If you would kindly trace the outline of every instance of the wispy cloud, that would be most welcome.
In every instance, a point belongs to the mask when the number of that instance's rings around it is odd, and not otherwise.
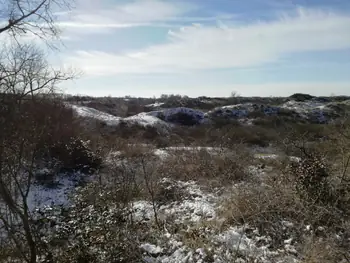
[[[334,50],[350,48],[350,16],[344,14],[327,12],[320,10],[315,10],[299,8],[294,15],[282,13],[276,21],[264,22],[257,22],[245,25],[230,23],[229,25],[221,24],[206,26],[196,25],[169,31],[168,36],[168,43],[157,45],[130,53],[116,54],[99,51],[77,51],[74,55],[70,56],[67,62],[82,68],[88,75],[109,75],[121,73],[140,73],[167,72],[183,70],[213,69],[226,68],[237,68],[258,66],[279,61],[284,56],[299,52]],[[146,7],[141,8],[129,9],[131,13],[142,13]],[[173,13],[178,11],[168,11],[167,15]]]
[[[181,16],[194,8],[194,6],[178,1],[176,3],[157,0],[139,0],[129,3],[109,6],[108,8],[104,7],[93,9],[82,10],[78,9],[67,15],[60,18],[59,25],[65,29],[68,30],[79,28],[94,29],[107,29],[124,28],[155,25],[162,26],[164,22],[175,21]]]

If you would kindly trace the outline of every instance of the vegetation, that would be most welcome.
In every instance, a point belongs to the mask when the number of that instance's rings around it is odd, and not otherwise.
[[[253,124],[247,124],[218,117],[214,122],[200,125],[189,115],[179,113],[168,120],[178,124],[168,133],[146,126],[129,126],[124,122],[110,130],[99,127],[90,129],[81,118],[77,118],[67,102],[93,107],[118,116],[129,116],[145,111],[148,104],[155,103],[157,99],[129,98],[97,98],[60,96],[57,92],[57,83],[73,78],[72,74],[51,69],[42,52],[35,46],[21,43],[21,34],[26,31],[43,30],[42,38],[50,44],[50,39],[59,35],[52,16],[52,5],[66,4],[60,1],[43,0],[39,1],[15,1],[16,5],[9,5],[8,22],[0,28],[0,34],[9,34],[15,42],[2,46],[0,60],[0,262],[77,262],[159,262],[166,257],[169,262],[180,262],[175,256],[185,255],[183,260],[201,262],[279,262],[290,257],[300,262],[350,262],[350,122],[347,117],[348,104],[339,102],[348,98],[331,98],[337,111],[342,112],[338,119],[328,124],[314,124],[298,121],[291,111],[286,111],[277,116],[266,116],[260,112],[252,114]],[[230,98],[192,98],[176,95],[164,95],[158,100],[168,107],[191,107],[197,109],[211,109],[216,106],[249,102],[275,104],[286,102],[287,98],[242,98],[233,93]],[[68,205],[33,208],[32,194],[35,189],[49,191],[78,175],[82,175],[75,184]],[[292,98],[303,101],[313,99],[310,95],[294,94]]]

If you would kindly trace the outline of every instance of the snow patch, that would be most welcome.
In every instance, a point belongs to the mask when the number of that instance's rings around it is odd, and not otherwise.
[[[49,206],[66,206],[70,204],[69,196],[72,193],[82,180],[91,180],[91,177],[78,173],[69,175],[67,174],[59,174],[55,179],[56,186],[50,187],[35,182],[30,188],[27,201],[30,212],[31,211]]]
[[[88,107],[83,106],[71,105],[72,108],[79,117],[89,118],[103,122],[108,126],[116,126],[122,123],[126,123],[128,125],[139,125],[145,127],[149,126],[154,127],[160,128],[166,131],[170,127],[167,123],[163,121],[158,118],[147,113],[142,113],[132,116],[125,118],[114,116],[110,114]]]
[[[162,159],[164,159],[168,157],[177,152],[185,151],[194,153],[203,151],[209,154],[213,155],[222,153],[229,150],[227,148],[217,147],[204,147],[196,146],[192,147],[186,146],[180,146],[178,147],[167,147],[160,149],[156,149],[154,152],[155,155]]]
[[[160,102],[156,102],[152,104],[145,105],[146,107],[155,108],[159,107],[165,104],[166,103]]]
[[[162,253],[163,249],[158,246],[157,246],[147,243],[140,245],[140,248],[146,252],[151,255],[157,255],[161,253]]]
[[[169,204],[162,205],[156,208],[157,215],[161,220],[174,219],[174,223],[181,223],[186,221],[197,222],[202,219],[211,220],[216,217],[216,208],[218,199],[212,194],[204,193],[198,185],[194,181],[186,182],[181,181],[175,182],[171,181],[171,183],[176,184],[179,188],[186,192],[186,196],[184,200],[172,202]],[[152,202],[146,201],[137,201],[132,204],[132,212],[133,219],[139,222],[153,220],[154,218],[154,211]],[[164,178],[163,182],[169,179]]]
[[[156,117],[149,115],[146,113],[139,113],[139,114],[125,118],[122,120],[124,121],[131,124],[136,124],[140,125],[144,127],[151,126],[155,127],[160,127],[164,129],[167,129],[171,126],[165,122]]]
[[[314,101],[306,101],[302,102],[294,101],[288,101],[281,106],[281,108],[293,111],[297,113],[303,118],[311,120],[315,120],[319,123],[325,123],[327,120],[326,113],[330,111],[325,107],[325,104],[320,102]]]
[[[122,118],[120,117],[115,116],[89,107],[84,106],[70,105],[75,112],[78,116],[86,118],[91,118],[100,121],[104,122],[108,125],[110,126],[114,126],[119,125]]]

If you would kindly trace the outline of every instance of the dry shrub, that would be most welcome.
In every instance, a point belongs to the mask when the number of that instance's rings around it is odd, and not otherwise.
[[[298,131],[294,131],[286,141],[287,151],[295,154],[301,158],[300,162],[295,163],[287,166],[285,172],[293,178],[294,182],[294,186],[302,199],[306,199],[310,202],[319,203],[330,206],[333,206],[340,210],[345,215],[349,215],[350,211],[350,206],[348,201],[350,200],[350,151],[350,145],[349,126],[341,127],[334,125],[327,126],[329,127],[312,130],[298,137]],[[318,139],[314,137],[317,134],[321,136]]]
[[[150,235],[149,228],[154,226],[152,222],[148,224],[143,221],[139,221],[134,218],[132,211],[132,203],[138,200],[150,200],[154,206],[154,215],[156,228],[160,227],[157,211],[159,205],[168,193],[162,192],[161,183],[156,172],[155,158],[150,152],[150,148],[145,145],[130,144],[126,141],[116,142],[110,146],[123,151],[123,154],[117,154],[109,158],[109,162],[101,172],[101,179],[97,182],[93,183],[78,191],[74,198],[74,205],[69,209],[64,218],[59,220],[56,233],[51,243],[55,252],[53,258],[61,263],[72,262],[80,263],[85,262],[142,262],[139,246],[143,240]]]
[[[157,186],[157,188],[155,194],[155,200],[159,205],[166,204],[172,202],[176,202],[181,201],[186,198],[191,196],[190,195],[190,194],[177,184],[176,185],[176,181],[170,180],[162,180]]]
[[[280,175],[269,175],[263,180],[263,184],[259,183],[246,184],[238,186],[234,191],[233,195],[225,203],[222,210],[222,214],[226,221],[226,225],[247,224],[258,229],[260,234],[270,236],[273,241],[273,246],[279,247],[283,245],[283,241],[291,237],[298,242],[302,242],[303,230],[308,224],[313,229],[320,227],[324,227],[330,231],[336,231],[340,229],[345,219],[344,215],[334,204],[326,203],[318,203],[314,200],[304,199],[298,192],[295,179],[287,175]],[[283,222],[293,222],[293,228],[286,228]]]
[[[164,139],[166,132],[156,127],[139,125],[136,123],[132,124],[122,121],[119,125],[115,126],[109,126],[106,124],[100,124],[100,126],[97,130],[105,137],[111,137],[109,136],[117,137],[123,140],[129,140],[135,142],[135,141],[142,142],[151,143],[160,139]]]
[[[172,140],[173,144],[195,145],[206,146],[221,146],[233,149],[239,144],[243,143],[249,146],[259,146],[264,147],[268,146],[272,143],[278,141],[279,135],[277,131],[269,126],[268,128],[257,126],[249,126],[243,125],[236,121],[222,119],[218,119],[213,125],[200,125],[192,127],[186,127],[178,128],[173,130]]]
[[[350,187],[348,182],[349,174],[349,141],[338,133],[333,140],[325,143],[322,141],[309,143],[309,134],[301,138],[296,136],[301,131],[296,131],[294,140],[288,139],[288,148],[299,157],[300,161],[292,162],[286,158],[267,164],[274,166],[273,173],[266,175],[259,181],[237,186],[232,195],[224,204],[221,212],[227,226],[241,224],[248,225],[259,230],[260,235],[271,237],[273,247],[283,248],[284,240],[293,238],[293,243],[297,248],[299,253],[304,257],[303,262],[349,262],[349,243]],[[315,129],[314,133],[325,134],[329,132],[329,127],[325,129]],[[290,134],[282,134],[286,137]]]
[[[134,262],[142,262],[138,239],[142,236],[142,229],[140,229],[130,221],[126,215],[126,207],[125,200],[119,195],[114,192],[119,187],[106,186],[102,187],[96,184],[93,184],[77,192],[74,197],[74,205],[67,209],[64,215],[55,215],[56,223],[55,229],[50,228],[46,236],[48,251],[42,257],[53,262],[67,263],[72,262],[76,263],[91,262],[97,263],[108,262],[117,262],[121,263]]]
[[[26,112],[26,121],[28,124],[24,127],[34,126],[40,135],[37,139],[37,161],[41,163],[44,159],[47,164],[54,160],[58,161],[64,171],[79,170],[83,172],[89,172],[98,169],[101,163],[101,159],[90,149],[90,141],[84,140],[84,138],[97,138],[91,133],[89,134],[82,130],[79,121],[75,119],[72,109],[68,107],[59,99],[44,99],[25,102],[22,106],[22,110]]]
[[[248,224],[250,226],[258,229],[260,234],[272,237],[273,244],[271,245],[278,247],[283,245],[283,241],[288,238],[289,233],[284,230],[282,220],[295,222],[296,218],[301,221],[303,206],[301,202],[297,199],[293,189],[284,184],[280,184],[264,186],[252,184],[240,186],[235,191],[232,197],[227,200],[223,206],[222,213],[223,217],[226,218],[226,225]]]
[[[230,152],[226,149],[198,149],[194,148],[189,150],[176,150],[170,151],[170,156],[167,157],[159,167],[159,173],[171,178],[184,181],[193,180],[200,182],[209,187],[212,186],[222,186],[229,183],[245,180],[249,178],[246,168],[250,155],[248,152],[244,151],[241,145],[237,145],[237,151],[233,152]]]
[[[313,154],[309,154],[308,156],[304,157],[301,161],[296,163],[292,163],[289,167],[290,174],[294,177],[295,181],[295,187],[299,195],[300,195],[304,198],[314,202],[318,202],[329,203],[333,202],[332,191],[331,186],[329,180],[330,175],[330,171],[327,169],[328,167],[323,158]]]
[[[221,144],[226,145],[231,148],[234,148],[238,143],[243,143],[249,146],[257,146],[266,147],[277,140],[278,136],[275,130],[270,129],[266,129],[262,127],[254,126],[228,125],[218,129],[211,129],[207,134],[207,140],[213,144],[217,144],[217,143]]]
[[[309,238],[303,243],[302,252],[304,256],[302,263],[321,263],[346,262],[350,262],[350,254],[349,250],[347,250],[338,246],[338,240],[334,238],[330,237],[322,238],[317,238]]]

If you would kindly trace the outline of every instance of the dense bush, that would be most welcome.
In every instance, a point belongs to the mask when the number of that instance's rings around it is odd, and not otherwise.
[[[288,98],[290,98],[297,101],[305,101],[310,100],[314,98],[315,97],[308,94],[296,93],[292,95]]]
[[[329,167],[322,158],[314,154],[310,154],[304,157],[301,161],[296,163],[292,163],[290,167],[291,174],[295,177],[295,186],[298,193],[300,195],[304,198],[316,203],[321,202],[325,203],[326,202],[330,203],[334,202],[331,188],[329,180],[330,174]]]
[[[50,147],[50,154],[51,158],[54,158],[60,162],[61,166],[61,171],[80,171],[84,173],[91,173],[95,171],[100,167],[102,162],[101,158],[89,149],[88,143],[78,138],[71,137],[64,140],[59,141]]]
[[[181,112],[177,112],[179,113],[174,114],[169,117],[168,116],[168,121],[182,125],[188,126],[192,126],[198,124],[199,120],[195,118],[196,117],[191,114],[183,113]]]

